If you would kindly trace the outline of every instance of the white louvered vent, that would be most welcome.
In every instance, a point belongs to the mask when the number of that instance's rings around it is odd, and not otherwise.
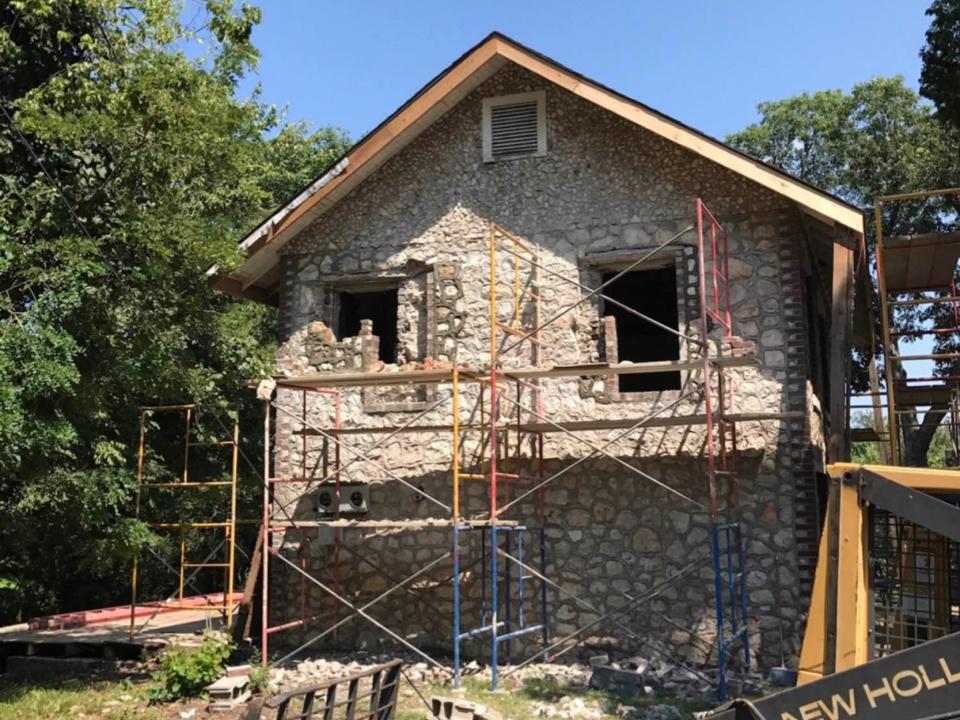
[[[540,91],[492,98],[488,98],[483,101],[483,154],[485,162],[544,155],[546,151],[546,139],[544,114],[545,102],[545,93]]]

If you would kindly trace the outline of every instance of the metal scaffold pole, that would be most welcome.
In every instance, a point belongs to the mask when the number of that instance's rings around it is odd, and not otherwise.
[[[742,529],[740,523],[721,523],[718,497],[720,477],[726,478],[730,483],[731,495],[734,489],[737,445],[735,424],[728,421],[726,410],[727,390],[732,404],[732,388],[725,381],[723,365],[717,365],[715,396],[713,386],[715,365],[710,355],[708,334],[712,322],[724,331],[723,338],[717,341],[717,357],[722,357],[722,343],[733,337],[729,292],[728,233],[699,198],[697,204],[697,245],[700,283],[700,321],[702,337],[703,375],[703,396],[706,418],[706,454],[712,529],[711,534],[717,631],[718,679],[717,695],[721,701],[726,699],[728,650],[734,643],[741,642],[745,669],[750,668],[749,630],[747,616],[746,572]],[[730,431],[729,453],[727,436]],[[724,601],[725,589],[729,602]]]

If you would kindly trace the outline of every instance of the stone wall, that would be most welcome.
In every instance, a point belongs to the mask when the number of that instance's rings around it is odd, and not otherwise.
[[[815,453],[810,431],[801,254],[804,238],[797,212],[784,199],[554,87],[546,87],[548,147],[545,157],[487,164],[481,163],[481,98],[544,88],[543,80],[509,65],[493,76],[299,235],[284,252],[279,370],[290,374],[342,368],[325,360],[334,347],[354,348],[348,365],[394,373],[412,367],[485,366],[490,363],[488,234],[493,221],[537,250],[545,271],[539,284],[544,318],[581,297],[583,286],[597,286],[598,270],[648,252],[676,234],[682,237],[656,258],[677,267],[680,331],[693,340],[681,343],[682,357],[697,358],[704,332],[699,323],[696,238],[690,231],[696,197],[702,197],[730,233],[731,300],[735,335],[755,345],[759,366],[727,371],[737,399],[736,412],[773,414],[772,419],[739,424],[742,464],[738,481],[723,487],[722,516],[746,524],[752,626],[762,665],[796,656],[801,631],[801,562],[794,530],[811,507]],[[550,485],[544,500],[551,577],[603,610],[617,608],[624,595],[641,593],[708,549],[703,427],[696,425],[644,430],[610,446],[613,453],[692,498],[690,503],[610,460],[585,461]],[[430,497],[450,505],[450,434],[438,432],[399,435],[357,434],[347,438],[351,448],[377,447],[342,472],[342,481],[371,484],[369,519],[448,517]],[[282,550],[329,577],[336,562],[339,586],[351,599],[368,599],[450,548],[450,530],[413,531],[343,531],[339,561],[323,532],[308,548],[288,537]],[[639,418],[667,406],[664,417],[702,413],[701,374],[684,372],[680,390],[618,394],[608,379],[576,378],[548,381],[545,414],[553,420]],[[312,339],[310,331],[334,327],[335,290],[345,282],[386,281],[396,282],[400,299],[398,368],[381,368],[354,338]],[[628,621],[658,642],[684,641],[688,653],[706,652],[694,638],[710,638],[713,572],[708,562]],[[450,388],[443,386],[344,390],[341,410],[344,427],[399,426],[421,411],[421,424],[450,424]],[[442,563],[420,583],[373,613],[393,629],[449,650],[450,565]],[[329,463],[330,443],[297,435],[302,411],[314,427],[331,427],[330,400],[281,389],[278,394],[276,474],[294,476]],[[583,303],[542,331],[543,363],[559,365],[603,361],[611,354],[609,321],[602,317],[600,302]],[[578,440],[556,432],[546,439],[547,474],[612,437],[597,431]],[[552,591],[550,603],[556,634],[590,621],[593,614]],[[497,263],[497,316],[507,320],[512,314],[513,259],[504,252]],[[295,615],[299,582],[273,582],[276,619]],[[316,512],[296,483],[283,486],[277,501],[304,519]],[[461,422],[475,422],[481,409],[478,385],[463,385]],[[465,514],[478,516],[487,508],[482,485],[465,483]],[[529,365],[536,349],[527,341],[499,358],[507,365]],[[480,434],[467,432],[461,452],[468,470],[480,452]],[[508,516],[534,525],[542,521],[532,497]],[[468,622],[478,621],[479,588],[475,575],[467,595]],[[342,631],[338,642],[375,641],[367,626]],[[311,612],[333,614],[331,603],[308,591]],[[525,299],[519,315],[529,324],[533,305]],[[626,648],[632,642],[621,633],[616,641]]]

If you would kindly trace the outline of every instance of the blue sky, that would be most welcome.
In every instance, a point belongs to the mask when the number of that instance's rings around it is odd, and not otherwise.
[[[756,103],[825,88],[847,88],[870,77],[900,74],[915,88],[920,66],[918,55],[928,23],[924,11],[931,0],[808,0],[790,3],[776,0],[585,2],[533,2],[494,0],[483,2],[324,2],[320,0],[260,0],[264,20],[253,36],[263,55],[257,75],[249,81],[261,84],[264,100],[288,108],[288,119],[342,127],[355,138],[370,130],[435,75],[492,30],[498,30],[580,72],[719,138],[756,120]]]

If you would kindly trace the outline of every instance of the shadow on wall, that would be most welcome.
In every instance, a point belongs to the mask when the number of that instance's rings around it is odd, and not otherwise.
[[[700,663],[712,657],[715,624],[709,514],[704,506],[708,498],[704,463],[688,458],[634,459],[634,465],[694,500],[693,504],[605,459],[585,462],[561,476],[506,516],[529,527],[545,527],[547,577],[597,609],[593,611],[552,586],[547,593],[551,636],[569,635],[609,611],[636,636],[609,622],[601,622],[587,633],[587,641],[569,657],[581,659],[601,651],[617,656],[657,653],[655,647]],[[453,644],[451,533],[448,527],[401,528],[389,522],[444,517],[425,495],[450,503],[450,475],[440,472],[421,476],[413,482],[421,494],[392,481],[371,485],[368,521],[383,521],[383,526],[337,530],[312,528],[305,532],[310,544],[301,544],[295,531],[288,532],[283,553],[354,604],[365,604],[434,561],[431,569],[373,606],[368,614],[416,645],[447,656]],[[741,481],[724,492],[725,517],[745,523],[752,637],[762,667],[779,663],[781,622],[787,658],[797,655],[801,630],[796,560],[776,498],[783,484],[758,455],[741,457]],[[307,614],[318,619],[306,629],[278,637],[283,645],[290,648],[350,614],[351,610],[288,567],[280,567],[274,580],[273,622],[297,618],[302,599]],[[476,532],[463,535],[461,554],[463,574],[463,628],[478,627],[490,618],[489,543]],[[329,649],[396,647],[396,643],[366,620],[352,620],[317,646]],[[464,482],[464,502],[470,514],[479,516],[488,505],[485,482]],[[524,609],[531,619],[540,614],[537,582],[529,579]],[[314,493],[304,495],[296,509],[299,518],[317,517]],[[690,573],[640,604],[631,602],[683,571]],[[479,640],[465,647],[466,656],[484,659],[488,645]],[[513,645],[518,659],[534,651],[536,639],[526,639]],[[524,490],[519,484],[501,488],[501,505]],[[545,471],[548,476],[564,467],[557,461],[547,461]],[[514,619],[519,611],[514,567]],[[546,522],[541,523],[540,501]]]

